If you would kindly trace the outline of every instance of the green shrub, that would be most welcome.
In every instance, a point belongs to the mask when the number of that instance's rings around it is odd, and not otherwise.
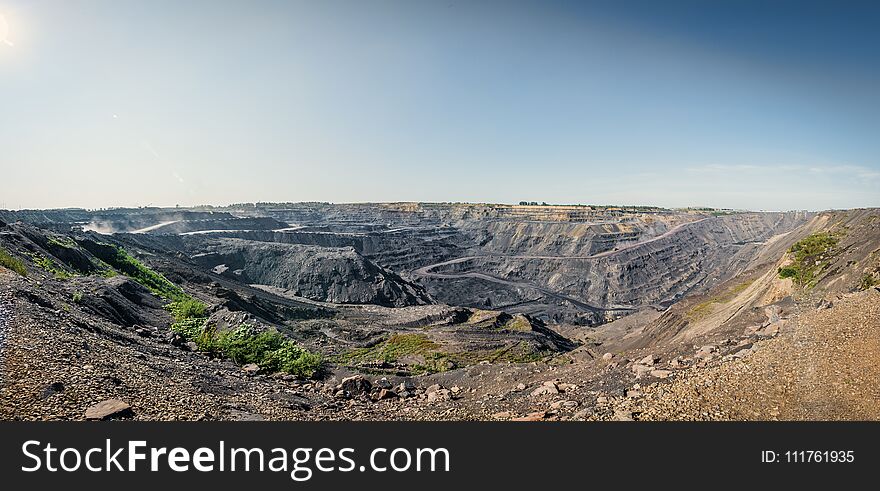
[[[872,273],[865,273],[861,279],[859,285],[859,290],[866,290],[876,286],[880,285],[880,280]]]
[[[207,321],[207,306],[200,301],[191,297],[184,295],[177,300],[168,304],[165,308],[172,314],[174,321],[171,326],[172,331],[198,343],[196,339],[204,332]]]
[[[83,293],[81,291],[77,291],[73,293],[72,297],[72,301],[77,304],[81,302],[83,297]]]
[[[181,335],[186,338],[194,341],[204,330],[207,322],[207,318],[191,318],[189,319],[185,319],[174,322],[171,326],[171,330],[176,333]]]
[[[203,302],[191,297],[185,296],[180,299],[171,303],[166,307],[172,314],[177,322],[189,319],[206,317],[207,306]]]
[[[783,279],[790,278],[794,278],[798,277],[799,273],[799,269],[796,267],[790,266],[786,266],[778,269],[779,277]]]
[[[791,264],[778,269],[779,278],[790,278],[799,286],[811,288],[818,280],[817,275],[827,268],[833,258],[837,253],[837,246],[839,242],[839,233],[827,232],[818,232],[810,235],[792,245],[789,251],[793,256],[793,260]]]
[[[240,365],[254,363],[267,372],[285,372],[304,377],[312,377],[317,373],[323,362],[321,356],[305,349],[275,330],[270,330],[254,333],[251,327],[244,325],[232,330],[218,332],[215,328],[208,326],[206,317],[192,317],[179,320],[172,325],[172,330],[196,344],[201,351],[228,358]]]
[[[53,237],[48,238],[48,244],[49,244],[64,248],[68,248],[68,249],[76,247],[76,243],[71,238],[67,237]]]
[[[0,248],[0,265],[17,273],[22,276],[27,276],[27,271],[24,264],[21,260],[15,258],[10,255],[4,250]]]
[[[213,338],[214,350],[238,364],[245,364],[254,363],[266,372],[286,372],[309,377],[314,376],[321,364],[321,357],[299,346],[294,342],[275,330],[269,330],[254,334],[249,326],[241,326],[237,329],[214,334]]]

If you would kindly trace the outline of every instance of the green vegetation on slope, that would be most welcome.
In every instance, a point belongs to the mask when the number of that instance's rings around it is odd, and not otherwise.
[[[73,277],[74,275],[58,266],[52,259],[36,253],[32,253],[31,256],[35,264],[44,270],[52,274],[57,278],[62,279],[67,279]]]
[[[57,237],[53,236],[48,238],[48,244],[57,246],[59,247],[71,249],[76,247],[76,242],[72,239],[68,237]]]
[[[360,348],[332,357],[329,361],[345,364],[355,364],[375,362],[398,363],[404,356],[420,356],[425,360],[414,364],[410,367],[414,373],[431,373],[442,372],[454,367],[472,365],[484,361],[495,363],[501,362],[522,363],[538,361],[544,358],[545,354],[537,351],[527,343],[521,342],[511,346],[505,346],[492,350],[478,350],[463,352],[444,352],[439,350],[440,346],[423,334],[411,333],[413,334],[393,334],[384,341],[371,347]]]
[[[322,362],[320,355],[311,352],[301,347],[276,330],[268,330],[257,333],[249,326],[243,325],[233,330],[225,331],[218,331],[207,323],[207,306],[198,300],[190,297],[184,297],[166,306],[176,320],[171,327],[172,331],[195,343],[201,351],[228,358],[239,364],[254,363],[266,372],[285,372],[304,377],[311,377],[320,369]]]
[[[356,363],[378,361],[391,363],[396,362],[399,358],[409,355],[427,355],[439,346],[422,334],[394,334],[384,341],[371,347],[356,349],[334,357],[332,361],[340,363]]]
[[[808,236],[794,244],[789,250],[793,257],[793,263],[778,269],[779,278],[791,278],[797,286],[812,288],[818,280],[817,275],[827,268],[831,260],[837,253],[837,248],[840,238],[838,233],[828,232],[819,232]]]
[[[0,248],[0,265],[17,273],[22,276],[27,276],[27,271],[23,262],[20,260],[13,257],[4,250]]]
[[[174,284],[159,273],[151,269],[133,257],[124,249],[110,244],[91,242],[82,242],[83,247],[101,260],[120,273],[125,275],[136,281],[158,296],[168,300],[176,301],[188,298],[181,288]]]
[[[212,329],[206,328],[196,342],[202,350],[224,356],[239,364],[254,363],[267,372],[285,372],[305,377],[312,377],[319,369],[322,362],[320,355],[308,351],[275,330],[265,330],[256,334],[250,326],[243,325],[234,330],[218,332]]]
[[[880,285],[880,279],[873,273],[865,273],[861,279],[859,283],[859,290],[866,290],[876,286]]]

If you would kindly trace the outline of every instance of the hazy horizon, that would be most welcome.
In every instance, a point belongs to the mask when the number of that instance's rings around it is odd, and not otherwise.
[[[521,201],[773,210],[815,210],[880,206],[880,11],[880,5],[798,2],[572,2],[427,1],[311,2],[40,0],[0,0],[0,209],[95,208],[273,202],[479,202],[516,204]]]

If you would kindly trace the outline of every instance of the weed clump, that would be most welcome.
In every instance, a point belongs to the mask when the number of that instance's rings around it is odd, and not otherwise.
[[[27,276],[27,269],[22,261],[12,256],[4,250],[0,248],[0,265],[17,273],[22,276]]]

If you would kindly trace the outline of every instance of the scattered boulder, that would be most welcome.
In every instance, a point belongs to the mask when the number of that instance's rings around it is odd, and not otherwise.
[[[714,345],[707,345],[699,348],[696,354],[695,353],[695,358],[706,360],[712,358],[717,349]]]
[[[427,392],[426,397],[428,403],[434,403],[438,402],[447,401],[451,399],[452,395],[450,390],[443,388],[439,388],[439,389]]]
[[[772,337],[776,336],[779,332],[781,327],[784,323],[784,320],[778,320],[780,321],[770,323],[759,329],[755,331],[755,335],[762,337]]]
[[[260,371],[259,370],[259,366],[258,365],[253,363],[252,363],[247,364],[242,366],[242,371],[249,375],[251,375],[255,374]]]
[[[650,373],[654,369],[650,367],[640,364],[633,364],[631,367],[632,372],[636,375],[637,378],[640,378]]]
[[[107,399],[88,408],[85,412],[85,419],[90,420],[105,420],[120,417],[131,416],[131,408],[129,404],[117,399]]]
[[[557,383],[556,385],[558,389],[562,392],[570,392],[575,391],[578,387],[577,385],[568,383]]]
[[[580,404],[576,401],[572,400],[559,400],[561,401],[556,401],[550,404],[550,409],[560,409],[562,408],[571,409],[576,407]]]
[[[398,397],[403,398],[408,398],[416,395],[416,387],[414,383],[410,380],[406,380],[400,383],[396,388],[396,392]]]
[[[532,397],[538,397],[546,395],[552,395],[557,394],[560,392],[555,382],[549,381],[543,384],[530,393]]]
[[[395,398],[397,397],[397,394],[391,390],[382,388],[380,389],[374,394],[373,399],[377,401]]]
[[[626,397],[629,398],[637,398],[642,396],[643,395],[640,389],[641,388],[633,388],[631,389],[627,389],[625,392]]]
[[[602,356],[603,361],[608,362],[612,361],[614,357],[613,353],[607,352]]]
[[[352,397],[367,394],[371,391],[372,387],[371,383],[362,376],[360,375],[356,375],[350,377],[344,378],[338,388]]]
[[[661,358],[653,354],[649,354],[640,360],[638,363],[643,365],[650,366],[654,365],[659,362],[660,359]]]

